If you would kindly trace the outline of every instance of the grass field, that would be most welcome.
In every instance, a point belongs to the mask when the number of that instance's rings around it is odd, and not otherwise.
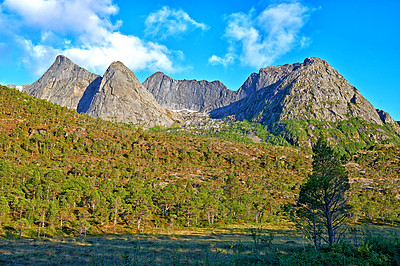
[[[184,230],[176,230],[164,233],[113,235],[106,235],[82,237],[77,238],[71,237],[44,238],[40,239],[19,238],[7,239],[3,237],[0,241],[0,265],[80,265],[84,264],[97,265],[235,265],[267,263],[274,264],[279,262],[279,258],[283,258],[311,248],[307,240],[297,232],[288,228],[280,228],[272,226],[266,226],[259,228],[248,226],[232,226],[227,228]],[[357,227],[357,232],[349,235],[349,240],[354,242],[361,241],[366,234],[372,234],[376,236],[390,236],[397,235],[400,231],[399,227],[372,226],[368,227]]]

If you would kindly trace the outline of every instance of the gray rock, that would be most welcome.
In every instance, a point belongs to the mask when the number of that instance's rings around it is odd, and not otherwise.
[[[340,74],[325,61],[318,58],[308,58],[302,63],[264,68],[257,74],[252,74],[239,90],[245,92],[246,97],[228,106],[211,111],[211,117],[218,118],[233,116],[240,120],[246,119],[267,124],[271,124],[288,119],[297,119],[304,120],[313,119],[327,121],[337,121],[346,120],[352,117],[359,117],[369,122],[382,125],[382,121],[371,103],[366,100],[355,87],[351,86]]]
[[[209,82],[204,80],[199,81],[195,80],[175,80],[161,72],[157,72],[145,80],[143,83],[147,90],[152,93],[159,104],[171,110],[186,110],[204,112],[208,112],[221,107],[226,106],[244,97],[243,93],[236,91],[229,90],[222,82],[218,81]]]
[[[79,104],[86,90],[92,91],[99,84],[100,78],[98,75],[91,73],[85,69],[78,66],[65,56],[59,55],[53,64],[44,74],[44,75],[35,82],[24,89],[28,94],[69,108],[75,110],[77,110]],[[81,110],[85,109],[86,105],[82,103],[80,109]]]
[[[383,111],[379,109],[376,109],[377,112],[379,116],[384,124],[389,125],[393,128],[398,135],[400,135],[400,126],[399,122],[395,121],[390,115],[388,112]]]
[[[140,124],[149,127],[158,125],[165,126],[171,126],[174,122],[172,113],[160,106],[156,101],[151,93],[147,91],[137,79],[133,72],[120,62],[114,62],[109,66],[102,79],[101,83],[92,100],[88,108],[86,113],[94,117],[100,117],[107,120],[136,124]]]
[[[6,85],[7,87],[18,90],[22,92],[24,92],[26,88],[26,87],[30,86],[30,84],[28,85],[21,85],[10,84]]]

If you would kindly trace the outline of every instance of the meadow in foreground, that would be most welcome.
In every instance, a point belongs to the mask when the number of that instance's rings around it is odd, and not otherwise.
[[[351,229],[345,242],[339,244],[329,251],[323,249],[317,252],[313,248],[309,241],[298,232],[288,227],[266,226],[262,228],[249,225],[234,225],[224,228],[185,230],[158,231],[139,234],[104,235],[81,237],[61,237],[34,239],[8,234],[2,237],[0,241],[0,265],[82,265],[86,264],[95,265],[249,265],[260,264],[291,265],[400,265],[400,242],[397,236],[400,231],[399,227],[379,226],[356,226]]]

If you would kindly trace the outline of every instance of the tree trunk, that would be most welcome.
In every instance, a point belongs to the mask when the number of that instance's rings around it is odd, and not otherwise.
[[[332,225],[332,218],[329,212],[330,211],[325,211],[326,222],[328,235],[328,243],[331,248],[334,243],[334,231]]]
[[[113,227],[113,234],[115,234],[115,233],[116,229],[115,231],[117,220],[117,212],[116,210],[114,214]]]
[[[45,221],[45,211],[43,211],[42,216],[41,227],[44,227]]]

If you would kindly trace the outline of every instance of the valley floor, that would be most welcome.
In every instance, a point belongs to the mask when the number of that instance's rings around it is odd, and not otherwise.
[[[297,256],[310,256],[311,262],[319,261],[321,255],[325,259],[332,255],[327,256],[315,253],[306,239],[302,237],[300,233],[288,228],[273,226],[256,227],[247,225],[238,225],[224,228],[183,230],[173,230],[165,232],[158,231],[139,234],[111,235],[105,235],[82,237],[61,237],[34,239],[13,237],[9,236],[0,238],[0,265],[149,265],[237,265],[270,264],[289,265],[294,262],[304,264],[308,261],[298,260]],[[356,226],[348,240],[361,252],[360,247],[365,248],[362,240],[366,237],[394,238],[398,242],[400,227],[378,226]],[[360,265],[364,262],[357,260],[358,253],[352,256],[340,258],[343,265]],[[376,265],[377,261],[385,262],[385,257],[380,258],[378,254],[371,263],[367,262],[366,265]],[[335,264],[337,253],[331,260],[325,261],[329,264]],[[371,255],[373,252],[369,246]]]

